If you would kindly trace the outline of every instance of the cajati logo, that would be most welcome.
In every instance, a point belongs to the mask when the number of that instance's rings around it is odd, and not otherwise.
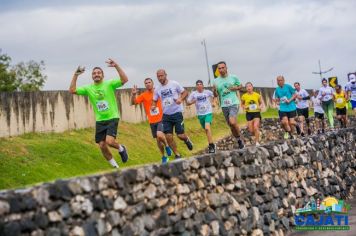
[[[339,200],[334,197],[327,197],[321,201],[318,199],[316,200],[312,197],[310,201],[303,207],[296,210],[296,214],[294,218],[295,222],[295,230],[350,230],[348,212],[350,209],[350,205],[345,203],[344,200]]]

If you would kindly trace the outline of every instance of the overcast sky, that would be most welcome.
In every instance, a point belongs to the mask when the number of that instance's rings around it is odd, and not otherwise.
[[[169,78],[178,81],[186,86],[193,85],[198,78],[207,81],[207,72],[202,39],[206,39],[210,65],[222,60],[226,61],[230,73],[237,75],[243,83],[250,81],[257,86],[271,86],[276,84],[275,77],[281,73],[290,84],[298,80],[306,88],[317,88],[320,84],[320,77],[311,73],[318,70],[318,60],[320,58],[323,70],[335,67],[327,76],[337,76],[342,85],[346,82],[347,73],[356,71],[356,0],[325,0],[267,1],[263,0],[229,1],[84,1],[54,1],[38,0],[26,1],[0,0],[0,49],[13,58],[13,63],[32,59],[45,61],[48,78],[44,90],[63,90],[68,88],[73,73],[78,64],[86,66],[87,71],[79,80],[79,85],[91,83],[90,71],[93,66],[105,66],[104,62],[109,56],[118,61],[129,77],[129,88],[134,84],[142,86],[144,77],[156,78],[155,73],[158,68],[165,68]],[[114,69],[104,67],[105,75],[108,79],[116,74]]]

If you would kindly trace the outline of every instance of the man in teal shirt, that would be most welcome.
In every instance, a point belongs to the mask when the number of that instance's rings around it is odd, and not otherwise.
[[[285,84],[285,80],[283,76],[278,76],[277,78],[277,82],[278,86],[275,91],[274,94],[274,102],[275,102],[280,105],[279,106],[279,115],[281,122],[282,127],[285,131],[284,137],[285,139],[292,138],[292,128],[294,129],[293,130],[297,128],[295,119],[296,115],[296,107],[295,100],[297,96],[295,89],[290,85],[289,84]]]
[[[242,88],[240,81],[235,75],[228,74],[226,64],[224,61],[218,63],[217,68],[220,74],[220,76],[216,78],[213,82],[214,96],[217,97],[219,96],[220,104],[226,121],[229,126],[231,131],[233,135],[237,140],[240,149],[244,148],[244,144],[241,138],[240,134],[240,130],[239,126],[237,122],[237,116],[240,102],[237,96],[237,91]]]
[[[125,146],[116,142],[118,124],[120,116],[115,94],[116,89],[124,85],[128,80],[128,79],[125,73],[117,63],[111,59],[108,59],[107,63],[109,67],[114,67],[117,71],[119,75],[119,78],[104,81],[104,71],[99,67],[94,67],[92,71],[92,78],[94,82],[93,84],[77,87],[76,86],[77,79],[80,74],[84,73],[84,68],[79,67],[74,74],[72,80],[69,91],[73,94],[88,96],[89,100],[92,105],[95,114],[96,122],[95,142],[98,143],[103,155],[106,159],[113,167],[117,168],[119,167],[112,155],[111,151],[109,150],[109,146],[118,150],[120,156],[123,162],[127,162],[128,158],[128,154]]]

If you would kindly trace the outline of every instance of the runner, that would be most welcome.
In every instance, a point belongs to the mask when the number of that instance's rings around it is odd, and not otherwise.
[[[173,129],[175,129],[175,132],[180,140],[184,141],[188,149],[191,150],[193,149],[193,145],[188,136],[184,132],[183,107],[182,103],[188,94],[186,90],[177,82],[172,80],[168,80],[165,70],[159,69],[157,72],[157,77],[160,83],[160,85],[156,88],[154,93],[153,100],[151,108],[154,111],[157,107],[157,102],[160,97],[162,101],[163,113],[163,130],[166,136],[169,145],[172,149],[175,154],[175,158],[177,159],[181,158],[176,145],[173,139]]]
[[[213,92],[204,89],[203,81],[201,80],[197,80],[196,83],[196,90],[192,92],[189,96],[187,100],[187,105],[191,105],[195,103],[197,115],[200,123],[203,129],[205,129],[205,130],[209,145],[208,147],[209,151],[209,153],[215,153],[216,149],[216,145],[213,142],[211,131],[211,125],[213,117],[212,112],[212,107],[215,106],[214,97]]]
[[[354,115],[356,115],[356,76],[355,74],[351,74],[349,77],[350,80],[349,81],[346,85],[345,88],[346,93],[347,91],[347,95],[351,103],[351,105]]]
[[[347,98],[347,94],[342,91],[342,89],[340,85],[338,85],[335,87],[336,91],[333,95],[333,99],[335,103],[337,119],[339,120],[340,124],[340,128],[346,128],[347,122],[347,103],[348,99]]]
[[[247,82],[245,86],[247,91],[247,93],[243,94],[241,98],[242,107],[246,112],[246,119],[248,123],[248,126],[249,132],[255,136],[255,144],[256,146],[260,146],[260,129],[261,113],[260,113],[262,108],[265,107],[261,95],[258,93],[253,91],[253,86],[251,82]]]
[[[240,81],[235,75],[228,74],[226,64],[224,61],[218,62],[218,69],[220,76],[215,79],[213,83],[214,95],[215,97],[219,97],[221,107],[226,121],[229,126],[231,131],[233,135],[236,139],[240,149],[244,148],[244,144],[242,139],[240,136],[240,130],[239,126],[237,122],[237,118],[239,107],[240,102],[237,96],[237,91],[242,88]]]
[[[318,98],[317,97],[318,92],[315,90],[313,90],[313,95],[311,98],[312,104],[313,102],[314,113],[315,123],[318,134],[326,132],[325,131],[325,124],[324,115],[324,111],[321,106],[321,100]],[[321,131],[320,129],[321,126]]]
[[[318,98],[321,99],[322,103],[322,107],[327,117],[329,124],[330,128],[333,129],[334,127],[333,108],[334,110],[333,97],[334,91],[332,87],[328,86],[327,80],[324,77],[322,80],[322,84],[323,86],[319,89]]]
[[[295,119],[296,115],[296,108],[295,101],[294,101],[297,96],[296,92],[295,94],[295,89],[290,85],[289,84],[285,84],[285,80],[283,76],[282,77],[281,75],[277,77],[277,82],[278,86],[276,89],[274,94],[275,98],[274,102],[275,102],[280,105],[279,106],[279,115],[281,122],[282,128],[285,130],[284,139],[293,138],[292,133],[297,128]]]
[[[131,96],[131,105],[135,105],[143,103],[146,115],[150,124],[151,131],[153,139],[156,139],[157,145],[161,153],[162,157],[162,163],[167,163],[169,159],[165,154],[165,150],[169,157],[172,153],[170,148],[163,132],[162,115],[163,117],[161,100],[159,99],[157,103],[157,106],[155,110],[151,110],[151,106],[153,98],[154,90],[154,84],[152,78],[145,78],[144,82],[146,89],[146,91],[137,96],[137,88],[136,84],[132,89]]]
[[[69,91],[73,94],[88,96],[91,103],[92,104],[96,119],[95,141],[99,144],[100,149],[103,155],[106,159],[113,167],[117,168],[119,167],[112,155],[109,146],[118,150],[122,160],[124,163],[128,161],[128,155],[126,147],[116,142],[117,130],[120,117],[115,94],[115,90],[125,84],[129,80],[125,73],[117,63],[109,58],[106,62],[109,67],[114,67],[117,71],[119,75],[119,78],[104,81],[104,71],[99,67],[94,67],[92,71],[92,78],[95,83],[86,86],[76,87],[76,83],[79,76],[84,72],[85,68],[78,67],[73,76]]]
[[[297,95],[296,100],[297,113],[298,117],[300,130],[301,132],[301,136],[305,136],[304,127],[304,121],[306,121],[307,131],[309,136],[311,133],[310,127],[309,112],[309,105],[308,101],[310,98],[309,94],[305,89],[301,89],[300,84],[299,82],[294,82],[294,87],[296,90]]]

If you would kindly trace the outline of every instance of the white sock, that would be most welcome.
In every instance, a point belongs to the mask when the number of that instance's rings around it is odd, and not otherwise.
[[[124,150],[124,149],[122,145],[119,145],[119,152],[125,151]]]
[[[111,159],[108,161],[113,167],[118,168],[119,167],[117,163],[113,157],[112,159]]]

